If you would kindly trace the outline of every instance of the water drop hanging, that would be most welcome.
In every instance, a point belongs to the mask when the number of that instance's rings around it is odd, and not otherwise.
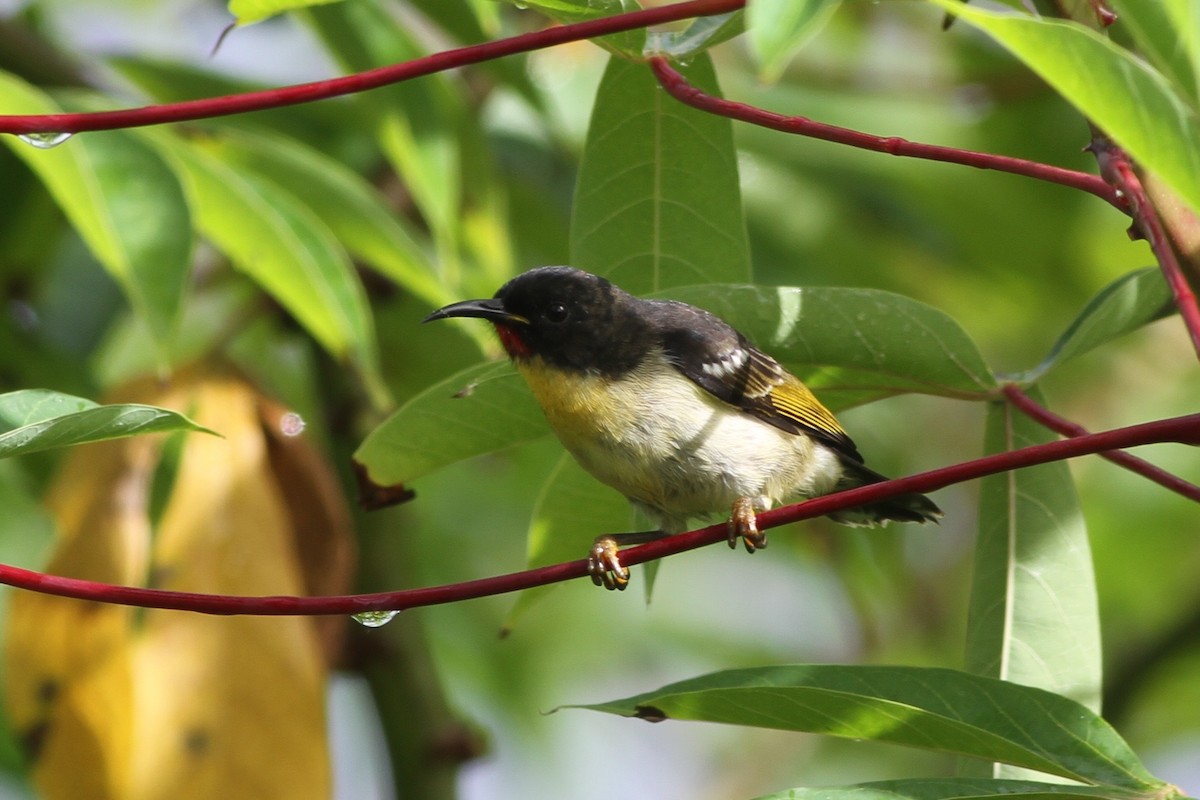
[[[298,414],[294,412],[287,412],[280,417],[279,425],[281,433],[285,436],[290,437],[294,437],[299,435],[305,430],[306,424],[303,418]]]
[[[366,611],[351,615],[354,620],[366,627],[373,628],[381,627],[391,621],[400,611],[395,610],[381,610],[377,611]]]
[[[27,143],[39,149],[50,149],[57,146],[68,140],[74,134],[66,132],[33,132],[35,133],[19,134],[18,138]]]

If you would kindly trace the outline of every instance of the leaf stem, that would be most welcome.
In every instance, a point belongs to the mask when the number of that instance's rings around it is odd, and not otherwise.
[[[691,84],[660,55],[649,59],[650,66],[661,85],[679,101],[701,110],[776,130],[898,156],[919,158],[1000,171],[1034,178],[1089,192],[1124,212],[1128,212],[1118,193],[1099,176],[1018,158],[910,141],[899,137],[883,137],[815,121],[803,116],[787,116],[749,105],[709,95]]]
[[[0,584],[58,596],[140,607],[182,610],[219,615],[311,615],[350,614],[375,610],[403,610],[500,594],[582,577],[586,574],[586,561],[580,560],[519,572],[449,585],[371,594],[321,597],[270,596],[254,597],[177,592],[113,585],[46,574],[0,564]],[[1200,413],[1046,443],[984,457],[915,475],[827,495],[759,514],[758,525],[763,530],[910,492],[927,492],[984,476],[1049,462],[1152,443],[1176,442],[1200,445]],[[721,523],[622,551],[622,564],[633,565],[727,540],[726,524]]]
[[[1200,305],[1194,292],[1185,275],[1179,258],[1156,207],[1149,197],[1142,182],[1126,152],[1105,136],[1096,136],[1089,148],[1095,155],[1103,176],[1125,199],[1135,223],[1134,229],[1146,238],[1174,295],[1176,303],[1195,350],[1200,357]]]
[[[534,31],[504,39],[467,46],[400,63],[337,78],[253,92],[136,108],[100,112],[35,115],[0,115],[0,133],[23,134],[54,132],[67,133],[128,128],[205,119],[301,104],[370,90],[406,80],[514,54],[689,18],[723,14],[745,7],[745,0],[689,0],[684,2]]]
[[[1142,459],[1122,451],[1098,452],[1100,457],[1122,466],[1195,502],[1200,502],[1200,487],[1184,480],[1173,474]],[[1085,436],[1089,433],[1085,428],[1055,414],[1032,399],[1017,384],[1006,384],[1002,391],[1011,403],[1020,411],[1047,428],[1067,437]]]

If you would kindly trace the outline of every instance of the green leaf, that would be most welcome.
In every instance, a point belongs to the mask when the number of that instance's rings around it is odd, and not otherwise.
[[[244,276],[230,274],[229,281],[212,281],[190,293],[182,309],[180,327],[187,335],[174,337],[169,353],[171,363],[188,364],[202,360],[228,346],[232,330],[257,314],[262,302],[261,292]],[[125,317],[115,321],[94,353],[92,376],[101,387],[109,390],[154,372],[154,358],[147,348],[148,331],[142,319],[135,317]]]
[[[534,509],[530,534],[527,544],[527,557],[530,568],[582,558],[594,538],[602,534],[630,531],[634,516],[631,506],[619,493],[601,483],[589,474],[568,454],[564,453],[544,485]]]
[[[1161,75],[1142,60],[1093,31],[1074,23],[985,11],[949,0],[932,1],[990,34],[1123,147],[1131,156],[1173,188],[1196,211],[1200,211],[1200,116]]]
[[[387,159],[395,169],[429,227],[437,247],[439,267],[447,273],[452,285],[458,283],[455,273],[463,191],[463,176],[458,133],[464,110],[460,94],[452,90],[449,76],[433,75],[418,81],[407,81],[378,89],[359,103]],[[355,72],[425,56],[427,51],[395,18],[375,3],[345,3],[313,9],[307,14],[328,48],[346,70]]]
[[[747,12],[747,31],[751,51],[758,61],[760,79],[769,82],[776,81],[796,51],[822,28],[840,4],[840,0],[756,0],[749,5]]]
[[[140,57],[113,57],[103,62],[152,98],[162,103],[179,102],[259,91],[273,87],[259,82],[243,80],[167,59]],[[356,124],[352,98],[332,98],[325,101],[264,110],[223,117],[211,123],[193,123],[199,125],[255,129],[268,128],[305,142],[314,147],[343,149],[347,147],[348,127]]]
[[[1200,40],[1197,33],[1200,29],[1200,18],[1187,20],[1188,13],[1198,13],[1195,3],[1156,0],[1112,0],[1113,9],[1117,12],[1119,25],[1130,32],[1139,50],[1159,71],[1172,80],[1183,94],[1191,98],[1194,104],[1200,101],[1200,94],[1197,89],[1197,77],[1200,72]]]
[[[488,453],[550,434],[544,417],[523,380],[508,363],[485,363],[462,371],[432,386],[405,404],[368,435],[354,455],[355,460],[366,468],[372,481],[381,485],[404,483],[440,468],[467,458]]]
[[[513,4],[537,9],[552,19],[564,25],[637,10],[641,7],[635,0],[510,0]],[[640,59],[647,48],[647,32],[641,28],[601,37],[593,41],[609,50],[630,59]]]
[[[564,453],[546,480],[533,510],[527,542],[527,567],[532,568],[580,559],[586,556],[594,539],[601,535],[635,530],[633,509],[625,498],[587,473],[569,454]],[[514,627],[517,620],[539,600],[560,585],[554,584],[522,591],[505,621],[504,628],[508,630]]]
[[[135,312],[145,320],[157,346],[160,364],[164,362],[167,345],[174,333],[188,277],[192,244],[192,226],[183,192],[173,172],[152,148],[130,133],[117,131],[80,134],[49,149],[40,149],[8,135],[2,139],[40,179],[98,261],[121,286]],[[47,96],[12,76],[0,72],[0,103],[7,113],[49,114],[62,112]]]
[[[224,159],[243,169],[263,176],[301,201],[326,224],[347,250],[411,293],[437,306],[445,305],[454,299],[437,279],[428,255],[417,242],[418,234],[409,230],[399,217],[389,212],[387,200],[358,174],[326,155],[285,136],[231,132],[221,140],[218,151]]]
[[[741,285],[712,285],[679,288],[661,294],[705,308],[734,325],[765,351],[792,368],[825,367],[809,380],[825,402],[839,407],[894,394],[913,391],[956,397],[979,397],[995,388],[995,381],[976,345],[955,321],[941,311],[904,296],[880,290],[821,287],[806,288]]]
[[[505,33],[501,23],[506,13],[502,5],[494,0],[458,0],[452,3],[445,0],[410,0],[409,4],[432,22],[442,28],[454,41],[464,44],[477,44],[501,37]],[[508,87],[516,91],[534,108],[544,112],[546,108],[543,95],[535,85],[523,59],[503,58],[486,61],[471,68],[487,71]]]
[[[663,719],[698,720],[880,741],[1018,765],[1085,782],[1141,791],[1164,789],[1165,785],[1149,774],[1125,742],[1108,723],[1078,703],[1043,690],[948,669],[886,666],[787,665],[717,672],[616,701],[574,707],[657,721]]]
[[[1200,102],[1200,54],[1200,6],[1190,0],[1165,0],[1164,4],[1179,39],[1177,47],[1185,53],[1191,65],[1191,83],[1193,100]]]
[[[385,402],[370,314],[362,287],[348,257],[322,219],[273,183],[236,169],[210,153],[205,147],[157,136],[158,141],[170,142],[169,152],[185,180],[199,229],[242,270],[287,309],[323,347],[337,357],[349,357],[358,368],[377,405]]]
[[[151,406],[137,404],[99,405],[86,399],[46,390],[21,390],[0,395],[0,458],[22,455],[50,449],[149,433],[180,430],[213,433],[176,412]]]
[[[1066,330],[1061,334],[1042,363],[1027,374],[1020,376],[1020,380],[1033,383],[1054,365],[1080,355],[1111,340],[1176,311],[1173,298],[1159,268],[1147,268],[1124,275],[1107,286],[1090,301]]]
[[[966,645],[966,666],[972,672],[1056,692],[1095,710],[1099,707],[1102,668],[1097,598],[1087,532],[1067,464],[1056,462],[990,476],[981,482],[978,533]],[[992,454],[1053,440],[1056,436],[1007,404],[990,405],[985,440],[985,452]],[[1004,773],[999,777],[1025,777]]]
[[[660,88],[646,65],[612,58],[599,86],[577,184],[571,226],[571,264],[610,278],[630,292],[640,294],[683,285],[723,281],[744,281],[750,278],[749,253],[741,203],[736,158],[729,120],[694,110],[675,101]],[[701,54],[683,71],[692,82],[709,91],[717,92],[709,56]]]
[[[796,788],[758,798],[758,800],[970,800],[1002,797],[1007,800],[1108,800],[1115,797],[1131,800],[1142,796],[1138,793],[1116,790],[1111,787],[1094,787],[1026,781],[968,778],[930,778],[871,782],[840,787]]]
[[[236,17],[238,25],[245,25],[257,22],[278,14],[312,6],[337,2],[341,0],[229,0],[228,7],[229,12]]]

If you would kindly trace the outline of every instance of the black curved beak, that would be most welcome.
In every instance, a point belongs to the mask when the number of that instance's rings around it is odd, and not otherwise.
[[[422,320],[423,323],[446,318],[457,317],[480,318],[495,322],[502,322],[512,324],[529,325],[529,320],[522,316],[509,312],[505,309],[501,300],[496,298],[463,301],[451,304],[435,311]]]

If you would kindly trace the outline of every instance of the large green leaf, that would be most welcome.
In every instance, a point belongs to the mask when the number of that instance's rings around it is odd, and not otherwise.
[[[27,389],[0,395],[0,459],[56,448],[149,433],[182,430],[212,432],[174,411],[140,404],[99,405],[86,399],[46,390]]]
[[[156,141],[171,143],[168,150],[184,178],[199,229],[239,267],[289,311],[319,343],[335,356],[348,357],[360,372],[377,405],[384,402],[371,316],[360,284],[347,255],[323,220],[291,195],[269,181],[231,166],[203,146],[157,136]]]
[[[415,81],[406,81],[378,89],[360,99],[360,108],[372,126],[381,149],[403,182],[431,231],[437,250],[439,268],[445,273],[451,285],[457,285],[457,263],[463,193],[463,168],[458,136],[464,111],[460,94],[452,90],[450,75],[434,75]],[[426,51],[405,27],[376,3],[343,3],[310,9],[307,15],[329,50],[346,70],[355,72],[426,56]]]
[[[840,0],[754,0],[747,9],[747,30],[750,47],[759,64],[759,74],[762,79],[769,82],[777,80],[790,59],[801,46],[822,27],[840,3]]]
[[[229,12],[234,15],[239,25],[245,25],[263,20],[275,15],[286,12],[321,4],[340,2],[340,0],[229,0],[228,7]]]
[[[568,24],[640,9],[636,0],[509,0],[515,5],[534,8],[560,23]],[[648,37],[645,30],[641,28],[602,37],[594,41],[610,50],[632,59],[640,58],[645,51]]]
[[[1189,14],[1200,14],[1197,5],[1186,0],[1113,0],[1112,5],[1118,16],[1119,25],[1130,32],[1140,51],[1158,70],[1173,81],[1184,95],[1191,98],[1194,104],[1200,103],[1197,80],[1200,69],[1200,17],[1188,20]]]
[[[1130,155],[1172,187],[1196,211],[1200,211],[1200,113],[1185,101],[1161,74],[1132,54],[1097,33],[1078,24],[1021,15],[994,13],[949,0],[932,0],[992,36],[1128,151]]]
[[[16,155],[30,167],[46,187],[95,257],[122,287],[136,313],[145,319],[163,362],[168,341],[173,336],[189,272],[192,243],[192,227],[185,197],[176,177],[159,155],[139,138],[127,132],[113,131],[75,136],[51,148],[36,147],[11,136],[2,137]],[[7,113],[49,114],[62,112],[47,96],[16,78],[0,72],[0,104]]]
[[[1071,324],[1059,337],[1042,363],[1028,374],[1020,376],[1023,381],[1034,382],[1056,364],[1082,354],[1115,338],[1171,313],[1175,310],[1173,297],[1159,268],[1146,268],[1123,276],[1107,286],[1090,301]]]
[[[635,513],[627,500],[589,474],[565,451],[544,483],[532,513],[526,548],[527,564],[530,568],[580,559],[586,556],[592,542],[598,535],[634,531]],[[519,617],[547,593],[556,589],[560,583],[522,591],[505,621],[505,629],[511,629]]]
[[[612,57],[599,87],[578,179],[571,228],[571,264],[607,276],[635,295],[696,283],[749,280],[749,255],[739,189],[736,157],[729,120],[683,106],[661,90],[646,65]],[[717,92],[710,58],[702,53],[687,67],[681,68],[691,81],[708,91]]]
[[[432,386],[406,403],[368,436],[355,453],[354,459],[366,468],[372,481],[381,485],[405,483],[447,465],[547,435],[549,430],[542,413],[522,379],[507,363],[485,363],[462,371]]]
[[[973,672],[1055,692],[1096,710],[1099,706],[1102,668],[1097,598],[1087,531],[1067,465],[1061,461],[987,477],[981,483],[978,533],[966,645],[966,667]],[[1052,440],[1057,437],[1007,404],[995,403],[989,409],[985,442],[986,453],[998,453]],[[997,777],[1025,777],[1003,773]]]
[[[104,62],[152,98],[163,103],[203,99],[265,90],[271,87],[262,83],[240,79],[164,58],[134,57],[113,57]],[[353,98],[332,98],[321,102],[282,107],[222,117],[208,124],[225,128],[272,129],[316,147],[347,147],[348,125],[355,125]]]
[[[534,510],[531,529],[527,544],[528,566],[533,567],[557,563],[583,557],[595,536],[632,530],[634,514],[628,502],[614,490],[602,484],[589,474],[568,454],[564,453],[544,485]]]
[[[1163,790],[1166,786],[1149,774],[1126,743],[1102,718],[1072,700],[1043,690],[948,669],[886,666],[787,665],[716,672],[624,699],[579,707],[654,721],[665,719],[699,720],[881,741],[1017,765],[1084,782],[1139,791]]]
[[[362,177],[339,162],[290,138],[276,135],[231,132],[221,140],[219,152],[224,159],[265,177],[300,200],[321,219],[348,250],[408,291],[436,306],[445,305],[454,299],[436,278],[428,255],[417,242],[418,236],[397,216],[388,212],[386,199]]]
[[[760,800],[970,800],[1002,797],[1006,800],[1134,800],[1143,796],[1137,792],[1115,789],[1109,786],[1097,787],[1026,781],[972,778],[930,778],[882,781],[843,786],[812,788],[795,788],[757,798]]]
[[[705,308],[734,325],[765,351],[791,367],[823,367],[810,381],[828,405],[840,407],[879,397],[913,391],[958,397],[977,397],[995,388],[995,380],[974,343],[956,322],[941,311],[905,296],[879,290],[827,287],[802,288],[741,285],[712,285],[677,288],[661,294]]]
[[[1190,63],[1192,79],[1192,98],[1200,107],[1200,54],[1200,6],[1191,0],[1165,0],[1164,6],[1179,37],[1179,49],[1183,51]]]

